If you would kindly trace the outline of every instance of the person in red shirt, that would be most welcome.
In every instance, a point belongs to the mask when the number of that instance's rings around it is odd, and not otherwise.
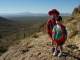
[[[52,9],[52,10],[48,12],[48,15],[52,17],[52,18],[49,19],[47,23],[47,32],[50,38],[52,39],[52,31],[53,27],[56,23],[57,18],[58,19],[62,20],[61,16],[59,16],[60,14],[56,9]]]
[[[52,18],[48,20],[47,25],[47,31],[49,36],[52,41],[52,45],[53,43],[55,45],[55,49],[54,47],[52,48],[54,57],[56,55],[60,56],[62,51],[62,46],[65,41],[67,37],[67,33],[65,27],[61,22],[62,21],[62,17],[61,17],[59,12],[55,9],[53,9],[47,13],[51,16],[52,16]],[[53,30],[54,26],[58,26],[57,25],[61,27],[62,31],[62,37],[59,39],[54,39],[53,36],[55,32],[53,32]]]

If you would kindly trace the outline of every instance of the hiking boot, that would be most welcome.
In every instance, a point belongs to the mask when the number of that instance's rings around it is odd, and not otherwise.
[[[58,56],[59,58],[62,54],[63,53],[58,50],[56,50],[53,54],[53,56]]]
[[[62,52],[59,52],[57,56],[60,57],[62,54]]]
[[[52,53],[54,53],[55,49],[56,48],[52,48]]]
[[[57,54],[57,52],[55,52],[54,51],[53,56],[56,56]]]
[[[57,56],[57,51],[54,47],[53,52],[53,56]]]

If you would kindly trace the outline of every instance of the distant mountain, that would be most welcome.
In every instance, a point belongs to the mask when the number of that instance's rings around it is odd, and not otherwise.
[[[12,21],[8,19],[3,17],[0,17],[0,23],[3,22],[10,22]]]
[[[3,26],[11,25],[15,23],[14,22],[6,18],[2,17],[0,17],[0,27]]]
[[[17,17],[30,16],[49,16],[47,14],[43,13],[36,13],[24,12],[26,13],[22,13],[12,14],[3,14],[0,16],[7,17]]]
[[[14,26],[18,24],[17,22],[7,18],[3,17],[0,16],[0,26],[5,26],[12,25],[10,26],[14,25]]]
[[[7,14],[9,15],[5,14],[7,15],[4,14],[1,16],[6,17],[17,17],[30,16],[48,16],[48,14],[46,13],[36,13],[24,12],[26,13],[22,13],[12,14]],[[61,16],[70,16],[72,14],[66,13],[61,13]]]
[[[45,13],[34,13],[27,12],[23,13],[19,13],[14,15],[21,16],[47,16],[47,14]]]

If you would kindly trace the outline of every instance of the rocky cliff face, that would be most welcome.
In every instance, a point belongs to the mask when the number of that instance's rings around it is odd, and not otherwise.
[[[72,15],[75,16],[80,16],[80,4],[78,7],[74,8]]]

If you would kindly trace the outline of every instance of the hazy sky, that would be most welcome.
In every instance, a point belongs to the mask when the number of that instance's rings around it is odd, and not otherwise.
[[[80,4],[80,0],[0,0],[0,13],[15,13],[26,12],[39,13],[46,13],[50,10],[54,8],[58,9],[61,13],[71,13],[73,11],[74,7],[76,7]]]

